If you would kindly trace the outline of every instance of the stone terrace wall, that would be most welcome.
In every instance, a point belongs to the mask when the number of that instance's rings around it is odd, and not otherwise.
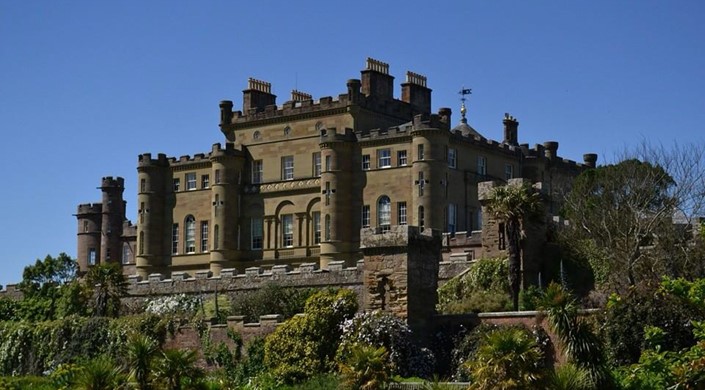
[[[219,277],[210,277],[208,271],[197,272],[195,277],[188,277],[183,273],[174,273],[171,279],[166,279],[160,274],[153,274],[143,281],[136,275],[128,277],[128,293],[122,302],[133,307],[147,299],[151,298],[176,294],[186,294],[190,295],[213,294],[216,290],[220,293],[242,293],[259,289],[269,283],[275,283],[283,287],[304,288],[344,287],[355,291],[358,295],[360,307],[363,308],[362,293],[364,260],[360,260],[355,267],[344,268],[344,261],[330,262],[328,269],[319,269],[317,264],[303,264],[297,268],[293,268],[287,265],[278,265],[267,269],[260,267],[253,267],[247,268],[244,274],[239,274],[233,269],[224,269]],[[453,262],[440,262],[439,267],[439,285],[468,268],[471,262],[455,261]]]

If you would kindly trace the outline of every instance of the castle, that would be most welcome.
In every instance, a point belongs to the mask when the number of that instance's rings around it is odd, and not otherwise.
[[[233,101],[220,101],[220,129],[225,137],[224,144],[216,143],[210,152],[176,158],[146,153],[138,156],[137,226],[126,221],[122,178],[105,177],[101,182],[102,202],[78,206],[78,260],[81,271],[101,262],[120,261],[125,273],[147,281],[149,275],[197,275],[220,276],[223,270],[241,272],[250,267],[287,266],[315,263],[324,270],[331,264],[353,268],[361,258],[361,229],[382,233],[391,231],[394,225],[410,225],[445,232],[444,257],[468,260],[501,249],[502,233],[483,216],[478,191],[479,183],[487,181],[504,182],[520,177],[541,184],[548,197],[585,168],[596,166],[597,154],[586,154],[582,164],[558,156],[558,143],[553,141],[531,146],[519,143],[518,121],[506,113],[503,119],[504,140],[490,141],[468,124],[464,103],[458,123],[453,122],[449,107],[431,113],[431,91],[424,76],[408,71],[398,99],[394,97],[394,77],[389,74],[389,64],[368,58],[360,79],[347,80],[345,92],[335,97],[314,98],[310,95],[294,89],[289,100],[278,106],[269,82],[249,79],[240,110],[234,111]],[[492,226],[493,234],[483,234],[485,245],[478,239],[480,231]]]

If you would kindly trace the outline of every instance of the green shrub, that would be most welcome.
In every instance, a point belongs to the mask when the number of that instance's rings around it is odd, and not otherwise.
[[[236,295],[231,298],[233,314],[245,316],[245,322],[259,322],[259,317],[263,315],[272,314],[280,314],[286,319],[293,317],[296,313],[303,313],[306,300],[317,291],[311,288],[302,289],[300,288],[286,288],[274,283],[267,283],[262,288],[246,293]]]
[[[438,311],[445,314],[454,314],[485,311],[501,311],[511,307],[509,293],[507,263],[506,259],[499,259],[487,258],[476,261],[468,271],[451,279],[438,289],[438,296],[439,300]]]
[[[345,320],[351,318],[357,310],[357,300],[354,292],[346,289],[341,289],[337,291],[325,290],[312,295],[307,301],[303,315],[293,317],[281,325],[265,339],[265,363],[275,377],[285,382],[290,383],[301,381],[316,373],[323,373],[332,371],[335,367],[333,359],[339,344],[340,326]]]
[[[606,341],[608,355],[615,366],[632,364],[638,361],[644,349],[644,326],[655,326],[665,331],[661,345],[662,351],[676,351],[693,346],[695,342],[691,320],[703,320],[705,316],[702,311],[694,309],[693,305],[687,301],[665,291],[658,286],[643,284],[631,289],[623,296],[618,299],[612,299],[606,310],[603,329],[603,336]]]

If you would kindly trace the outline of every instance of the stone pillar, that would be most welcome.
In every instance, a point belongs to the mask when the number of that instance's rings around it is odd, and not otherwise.
[[[363,280],[364,310],[380,310],[391,313],[398,317],[405,319],[416,335],[424,335],[430,326],[432,317],[436,312],[439,263],[441,256],[441,235],[439,231],[427,228],[422,231],[418,227],[408,226],[392,226],[389,232],[377,234],[373,228],[363,229],[361,235],[362,244],[361,248],[364,256]]]

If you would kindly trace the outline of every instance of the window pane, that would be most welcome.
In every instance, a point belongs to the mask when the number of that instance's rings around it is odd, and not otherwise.
[[[293,246],[293,215],[289,214],[282,216],[282,245],[285,247],[289,247]]]
[[[209,236],[209,230],[208,221],[203,221],[201,224],[201,252],[208,252],[209,248],[208,244]]]
[[[388,149],[383,149],[378,151],[378,168],[382,168],[391,167],[391,151]]]
[[[293,180],[294,178],[294,161],[293,156],[284,156],[286,157],[282,157],[282,180]]]
[[[406,166],[407,164],[407,154],[406,150],[401,150],[403,151],[398,151],[398,166]]]
[[[196,250],[195,245],[196,240],[195,237],[196,233],[195,232],[195,220],[193,216],[189,216],[186,220],[185,227],[185,253],[195,253]]]
[[[314,231],[313,243],[316,244],[320,244],[321,240],[321,227],[320,212],[313,212],[312,215],[313,233]]]
[[[252,218],[251,221],[251,250],[261,250],[263,243],[263,220],[260,218]]]
[[[262,181],[263,165],[262,160],[254,160],[252,163],[252,173],[251,180],[253,184],[257,184],[262,183]]]
[[[196,188],[196,174],[197,173],[193,172],[191,173],[187,173],[186,176],[187,186],[187,190],[195,190]]]
[[[378,226],[380,226],[383,231],[389,230],[391,223],[391,203],[389,197],[383,195],[378,202]]]

